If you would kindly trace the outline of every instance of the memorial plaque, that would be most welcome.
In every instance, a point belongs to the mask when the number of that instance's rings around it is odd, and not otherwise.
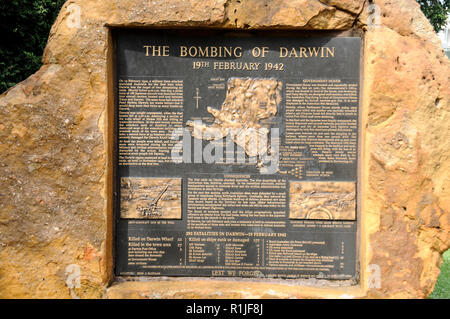
[[[164,30],[116,30],[114,34],[115,46],[115,161],[116,275],[159,276],[215,276],[274,278],[312,278],[357,280],[357,179],[360,66],[360,37],[305,37],[218,33],[201,35]]]

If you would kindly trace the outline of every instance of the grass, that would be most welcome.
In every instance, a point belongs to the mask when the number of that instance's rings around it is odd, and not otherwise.
[[[441,271],[435,286],[434,291],[430,294],[429,299],[450,299],[450,249],[443,254],[443,262],[441,266],[440,271]]]

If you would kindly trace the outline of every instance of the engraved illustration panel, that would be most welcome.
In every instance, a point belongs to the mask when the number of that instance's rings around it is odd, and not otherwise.
[[[319,219],[342,220],[355,220],[356,201],[355,183],[351,182],[290,182],[290,219]]]
[[[133,178],[125,177],[121,179],[121,208],[120,212],[121,218],[126,218],[131,219],[135,218],[146,219],[181,219],[182,212],[181,207],[181,178]]]

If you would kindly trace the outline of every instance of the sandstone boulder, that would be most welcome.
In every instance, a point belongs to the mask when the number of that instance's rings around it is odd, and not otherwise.
[[[84,298],[128,296],[141,297],[207,297],[222,296],[211,291],[211,286],[231,297],[331,297],[335,296],[423,298],[430,294],[439,273],[441,255],[450,245],[450,87],[449,83],[450,65],[431,26],[414,0],[376,0],[379,11],[372,8],[367,0],[188,0],[94,0],[71,0],[64,5],[51,31],[40,71],[0,96],[0,298],[69,298],[75,295]],[[252,293],[247,292],[248,285],[225,282],[184,286],[177,280],[172,286],[166,281],[148,288],[135,288],[129,284],[121,291],[117,285],[106,291],[112,279],[112,256],[110,170],[110,129],[108,118],[108,60],[110,38],[109,27],[180,27],[257,29],[322,30],[361,30],[364,40],[364,90],[362,110],[363,147],[362,168],[361,282],[357,290],[340,289],[332,293],[314,288],[310,291],[290,286],[251,283]],[[80,265],[81,288],[68,289],[67,280],[73,272],[72,264]],[[370,284],[369,265],[377,265],[381,272],[380,286]]]

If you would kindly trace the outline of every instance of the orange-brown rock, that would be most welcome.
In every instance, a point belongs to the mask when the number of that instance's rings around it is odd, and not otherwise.
[[[431,292],[439,272],[442,252],[450,247],[450,87],[449,83],[450,65],[431,26],[414,0],[374,0],[381,14],[376,17],[367,0],[153,0],[72,0],[64,5],[51,31],[43,59],[43,66],[38,72],[0,96],[0,298],[70,298],[76,296],[82,298],[139,296],[144,298],[173,297],[341,297],[424,298]],[[118,284],[108,288],[112,279],[110,156],[108,89],[110,28],[122,26],[155,27],[159,26],[217,28],[316,30],[360,30],[364,40],[364,72],[362,105],[361,212],[361,283],[356,287],[302,287],[303,283],[250,283],[200,280],[194,285],[183,279],[150,282],[147,286],[138,283]],[[81,288],[68,289],[67,281],[73,273],[73,264],[80,266]],[[378,265],[381,275],[380,287],[369,285],[369,265]]]

